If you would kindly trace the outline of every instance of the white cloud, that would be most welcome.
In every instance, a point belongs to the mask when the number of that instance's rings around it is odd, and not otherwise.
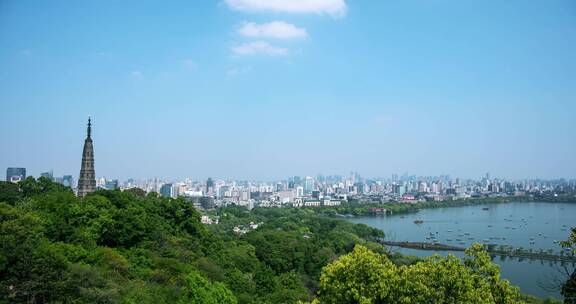
[[[234,76],[239,74],[240,72],[240,70],[235,68],[231,69],[230,69],[226,71],[226,74],[229,76]]]
[[[393,117],[386,115],[377,115],[373,117],[373,122],[376,124],[381,125],[385,125],[393,122],[394,121]]]
[[[225,0],[225,2],[232,10],[247,11],[267,11],[293,13],[304,13],[327,14],[336,17],[341,17],[345,15],[347,10],[347,6],[345,0]]]
[[[229,76],[235,76],[237,75],[249,73],[251,69],[251,67],[243,67],[239,68],[232,68],[227,70],[226,73]]]
[[[183,60],[183,64],[186,69],[193,70],[197,68],[198,66],[198,64],[193,60],[189,58]]]
[[[262,41],[256,41],[247,43],[235,47],[234,46],[232,50],[235,54],[240,55],[253,55],[262,54],[272,56],[283,56],[288,55],[288,49],[280,47],[274,46],[266,42]]]
[[[135,79],[142,79],[144,75],[143,74],[142,72],[138,70],[135,70],[130,73],[130,76]]]
[[[273,22],[261,24],[257,24],[252,22],[245,23],[238,31],[240,35],[247,37],[254,38],[264,38],[287,39],[298,39],[307,38],[308,36],[307,30],[304,28],[300,28],[292,24],[286,22],[280,21],[273,21]]]

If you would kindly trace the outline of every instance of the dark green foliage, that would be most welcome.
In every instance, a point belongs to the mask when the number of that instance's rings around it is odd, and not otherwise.
[[[72,193],[71,189],[60,184],[52,182],[51,180],[45,177],[41,177],[36,180],[32,177],[28,177],[23,181],[19,182],[20,191],[27,197],[31,197],[37,195],[53,192],[68,192]]]
[[[0,203],[0,302],[19,303],[42,303],[63,302],[86,303],[197,303],[236,303],[233,294],[221,283],[213,283],[198,274],[193,262],[206,253],[211,237],[199,221],[200,214],[183,200],[171,200],[150,196],[146,197],[118,191],[98,191],[80,200],[69,189],[42,178],[38,179],[28,178],[15,189],[11,186],[2,185],[2,198],[9,203]],[[194,302],[191,294],[202,294],[206,297]],[[191,290],[195,285],[199,288],[196,293]]]
[[[567,279],[567,281],[562,285],[561,292],[565,299],[565,303],[570,304],[576,304],[576,269]],[[571,233],[568,240],[562,242],[561,245],[567,248],[572,248],[572,252],[576,252],[576,227],[571,228]]]
[[[523,301],[528,304],[560,304],[564,303],[564,302],[551,298],[543,299],[528,295],[522,295],[522,301]]]
[[[21,198],[21,193],[18,185],[17,184],[8,182],[0,181],[0,202],[4,202],[8,203],[13,204]]]
[[[56,299],[54,293],[65,293],[68,285],[66,281],[61,279],[67,268],[66,260],[59,246],[48,241],[43,235],[44,231],[41,218],[32,214],[26,213],[4,203],[0,203],[0,254],[2,262],[0,266],[0,288],[6,296],[16,302],[37,301],[44,302]]]
[[[144,198],[146,196],[146,192],[142,189],[138,188],[129,188],[131,189],[124,190],[124,192],[133,194],[134,195],[138,197]]]
[[[278,274],[288,272],[293,270],[317,280],[322,267],[342,253],[346,253],[353,249],[355,244],[360,243],[370,244],[374,247],[383,250],[382,246],[372,242],[376,237],[384,237],[382,232],[364,225],[358,225],[343,221],[318,216],[308,210],[259,208],[252,211],[249,217],[236,207],[223,209],[218,211],[223,220],[219,228],[228,229],[227,222],[236,225],[250,221],[264,223],[258,229],[247,234],[243,239],[251,244],[255,250],[256,257]]]
[[[563,296],[565,297],[565,303],[568,304],[576,304],[576,271],[574,271],[562,287],[561,291]]]
[[[250,212],[240,207],[230,207],[216,211],[222,217],[219,225],[205,226],[200,223],[200,214],[186,200],[162,198],[154,193],[146,194],[134,189],[123,191],[97,191],[79,200],[71,190],[44,178],[29,178],[18,184],[0,183],[0,256],[0,303],[290,303],[309,299],[317,283],[322,268],[340,254],[348,252],[359,242],[382,251],[382,246],[369,241],[375,237],[382,236],[381,232],[363,225],[356,225],[344,221],[320,217],[309,211],[293,209],[260,209]],[[231,228],[250,222],[264,222],[259,228],[241,236],[235,235]]]

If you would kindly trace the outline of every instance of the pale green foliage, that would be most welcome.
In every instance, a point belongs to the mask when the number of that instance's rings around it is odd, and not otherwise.
[[[566,282],[562,285],[561,292],[564,297],[564,302],[567,304],[576,304],[576,270],[574,270],[572,274],[568,277]],[[571,229],[571,233],[567,241],[562,242],[562,246],[568,248],[573,247],[572,253],[576,255],[576,227]]]
[[[184,304],[235,304],[238,302],[231,291],[226,288],[224,284],[220,283],[212,283],[197,272],[191,272],[186,279],[187,284],[184,290],[184,296],[180,299],[179,303]]]
[[[491,293],[494,298],[495,303],[516,303],[519,296],[519,290],[516,286],[512,286],[507,280],[501,280],[499,266],[491,262],[491,258],[485,250],[481,244],[475,244],[467,249],[466,253],[470,258],[465,260],[465,265],[471,269],[477,276],[479,276],[490,285]]]
[[[566,248],[569,248],[574,247],[572,251],[575,255],[576,253],[576,227],[574,228],[572,228],[571,233],[568,239],[569,240],[563,241],[562,240],[561,245]]]
[[[482,280],[475,280],[474,274],[462,264],[458,258],[451,255],[445,258],[438,256],[431,257],[422,262],[409,266],[402,266],[398,269],[401,279],[401,283],[397,285],[397,290],[396,295],[399,303],[494,303],[488,284]]]
[[[319,297],[326,303],[381,303],[389,301],[393,299],[391,296],[392,287],[397,285],[400,279],[397,269],[387,258],[371,251],[363,246],[356,246],[353,252],[343,256],[326,267],[323,272],[320,279],[321,287],[319,291]]]
[[[492,263],[488,254],[482,250],[482,245],[475,245],[466,252],[469,257],[463,261],[451,255],[447,257],[433,256],[413,265],[399,266],[394,265],[386,256],[375,253],[358,244],[352,253],[343,256],[326,267],[321,275],[317,303],[356,303],[367,304],[390,303],[485,303],[506,304],[521,303],[518,289],[512,286],[506,281],[500,279],[498,266]]]

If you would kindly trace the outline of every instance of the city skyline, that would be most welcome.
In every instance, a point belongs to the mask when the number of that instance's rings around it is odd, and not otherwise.
[[[415,174],[408,172],[400,173],[393,173],[387,176],[383,175],[371,176],[363,175],[356,171],[353,172],[324,174],[323,173],[311,174],[303,174],[287,175],[276,178],[267,179],[257,178],[237,178],[229,176],[184,176],[180,177],[160,176],[135,176],[123,177],[100,175],[95,175],[95,178],[98,183],[107,182],[120,182],[124,183],[132,181],[144,182],[148,182],[156,180],[160,183],[174,183],[186,181],[197,183],[208,180],[230,182],[239,182],[260,183],[264,184],[280,182],[285,182],[295,178],[311,178],[315,181],[322,178],[347,180],[353,176],[357,177],[364,181],[381,181],[392,182],[396,181],[400,182],[409,181],[454,181],[458,180],[470,182],[476,182],[484,180],[503,182],[540,182],[547,183],[563,181],[570,183],[576,182],[576,178],[570,177],[564,177],[542,178],[537,177],[509,178],[498,176],[494,176],[487,172],[470,177],[460,176],[444,173],[440,174],[422,175]],[[51,169],[43,171],[38,174],[29,174],[24,176],[37,178],[42,177],[47,177],[62,184],[62,178],[67,179],[77,180],[79,175],[68,174]],[[22,167],[6,167],[5,181],[10,181],[11,171],[23,169],[25,173],[29,169]]]
[[[294,175],[341,174],[356,171],[365,176],[384,176],[407,172],[420,176],[445,174],[467,178],[478,178],[486,172],[505,179],[575,178],[576,130],[576,8],[572,1],[485,1],[478,3],[456,1],[438,2],[407,2],[326,0],[315,6],[255,5],[259,1],[224,0],[199,3],[175,2],[169,6],[164,4],[102,1],[97,3],[4,1],[0,6],[0,100],[4,115],[0,123],[0,168],[25,167],[29,176],[52,170],[61,175],[78,174],[86,116],[92,116],[96,126],[94,134],[97,175],[113,178],[197,178],[217,177],[250,180],[275,180]]]
[[[102,175],[96,175],[94,169],[94,150],[91,137],[92,131],[91,119],[89,116],[87,127],[87,135],[82,153],[82,163],[80,173],[77,177],[64,172],[63,177],[55,177],[53,168],[39,172],[36,177],[44,176],[53,179],[59,179],[61,183],[65,180],[77,178],[79,182],[93,184],[89,188],[88,192],[94,191],[96,187],[96,179],[106,182],[112,181],[117,184],[119,180],[129,181],[130,180],[151,180],[168,181],[172,182],[180,180],[191,180],[196,181],[204,179],[212,180],[212,176],[200,177],[193,177],[189,176],[179,177],[159,177],[156,175],[153,177],[138,177],[132,176],[121,178]],[[386,177],[382,175],[371,176],[366,178],[372,180],[437,180],[453,178],[457,180],[460,179],[472,181],[485,180],[490,180],[490,172],[485,173],[483,176],[479,175],[475,177],[469,176],[453,176],[448,173],[421,175],[405,172],[401,174],[395,172]],[[220,181],[237,181],[268,182],[285,181],[295,177],[331,177],[346,178],[347,174],[337,173],[328,174],[320,173],[315,174],[297,174],[271,179],[251,178],[217,177]],[[493,175],[492,180],[511,181],[533,181],[537,180],[548,181],[553,181],[562,180],[573,181],[574,177],[553,177],[549,178],[533,177],[512,178],[508,177],[494,177]],[[20,176],[26,177],[26,167],[7,167],[6,172],[6,181],[10,181],[12,176],[18,177],[16,181],[23,180]],[[92,172],[87,175],[83,174],[85,165],[89,167]],[[356,171],[349,171],[349,176],[362,176]],[[77,185],[79,189],[86,186]],[[17,170],[23,170],[23,173],[20,172],[16,173]],[[34,174],[27,175],[34,177]]]
[[[88,192],[94,191],[96,187],[96,179],[106,182],[115,182],[117,186],[119,180],[127,181],[134,180],[154,180],[174,182],[180,180],[189,180],[196,181],[204,179],[212,180],[212,175],[203,177],[193,177],[189,176],[179,177],[159,177],[156,175],[153,177],[139,177],[131,176],[121,178],[95,174],[94,165],[94,150],[91,137],[92,129],[91,119],[89,116],[87,126],[87,135],[82,153],[82,163],[80,173],[77,177],[63,172],[63,177],[55,177],[54,169],[44,170],[35,175],[30,173],[28,176],[37,177],[43,176],[54,180],[55,179],[62,183],[66,180],[71,184],[72,179],[77,178],[79,182],[91,184],[91,186],[82,186],[78,185],[79,188],[89,187]],[[489,172],[474,177],[470,176],[454,176],[448,173],[422,175],[405,172],[400,175],[396,172],[388,175],[376,175],[363,178],[370,180],[420,180],[442,180],[449,179],[474,181],[483,180],[491,180]],[[268,182],[285,181],[297,177],[313,178],[324,177],[334,177],[346,179],[347,176],[363,176],[356,171],[349,171],[349,174],[336,173],[328,174],[321,173],[313,174],[296,174],[272,179],[250,178],[238,178],[221,176],[216,178],[222,181],[237,181]],[[492,180],[509,181],[553,181],[562,180],[573,181],[574,177],[553,177],[549,178],[533,177],[511,178],[508,177],[492,176]],[[16,177],[16,181],[23,180],[26,176],[26,167],[12,167],[6,168],[6,181],[11,181],[11,177]],[[88,167],[91,173],[83,173]]]

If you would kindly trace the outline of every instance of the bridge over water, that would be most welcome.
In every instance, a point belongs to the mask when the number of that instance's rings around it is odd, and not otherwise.
[[[523,258],[537,260],[544,260],[566,262],[576,262],[576,256],[570,253],[564,255],[555,253],[541,252],[532,252],[516,249],[505,250],[492,248],[485,246],[487,252],[491,255],[506,256],[510,257]],[[409,242],[405,241],[401,242],[389,241],[382,239],[378,241],[383,245],[422,250],[441,251],[465,251],[467,248],[438,243],[418,242]]]

